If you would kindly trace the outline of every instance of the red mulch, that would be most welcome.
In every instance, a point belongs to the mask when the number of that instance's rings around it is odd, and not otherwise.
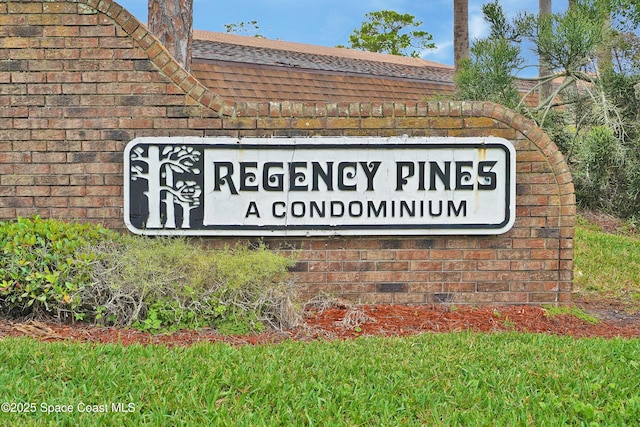
[[[275,343],[287,340],[309,341],[313,340],[348,339],[363,336],[405,336],[426,333],[435,333],[455,331],[470,331],[494,333],[511,331],[565,335],[576,337],[640,337],[640,318],[638,314],[626,315],[615,307],[582,303],[582,308],[604,319],[595,325],[569,315],[549,316],[544,308],[533,306],[457,307],[389,305],[354,306],[344,304],[325,309],[313,309],[306,312],[303,324],[298,328],[281,332],[273,331],[245,336],[224,336],[211,329],[181,331],[170,334],[152,334],[135,330],[91,326],[86,324],[64,325],[31,321],[22,323],[0,320],[0,336],[31,336],[44,341],[57,341],[70,340],[101,343],[139,344],[189,345],[200,342],[218,341],[237,345]]]

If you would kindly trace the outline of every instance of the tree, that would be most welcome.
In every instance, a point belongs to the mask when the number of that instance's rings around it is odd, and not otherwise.
[[[397,12],[388,10],[382,10],[365,14],[367,21],[363,22],[360,28],[353,31],[349,38],[350,48],[373,52],[385,53],[403,56],[419,57],[422,50],[436,48],[432,41],[433,37],[429,32],[413,29],[422,25],[422,21],[416,21],[415,16],[408,14],[401,14]]]
[[[528,39],[543,64],[547,65],[538,77],[528,79],[534,84],[529,93],[533,93],[546,83],[553,83],[551,93],[541,97],[539,105],[528,109],[518,92],[515,96],[520,99],[516,109],[537,121],[556,143],[566,157],[572,172],[578,204],[583,207],[602,210],[624,218],[640,218],[640,106],[640,39],[634,32],[640,22],[640,12],[637,0],[572,0],[567,12],[540,16],[521,14],[517,19],[507,22],[496,0],[482,8],[491,29],[489,37],[476,41],[471,48],[472,57],[455,73],[458,97],[496,101],[509,106],[515,85],[513,78],[522,67],[519,51],[519,39]],[[611,66],[602,66],[608,59],[602,54],[605,50],[613,52]]]
[[[514,70],[522,65],[520,45],[522,39],[515,26],[507,21],[506,16],[500,4],[496,1],[483,5],[483,16],[490,26],[490,34],[487,38],[476,40],[470,50],[471,58],[463,58],[458,61],[457,69],[454,79],[456,86],[456,97],[465,100],[489,100],[515,109],[521,99],[515,81]]]
[[[454,61],[455,69],[458,70],[461,64],[461,60],[470,58],[468,12],[468,0],[454,0]]]
[[[576,85],[580,82],[587,83],[580,86],[593,100],[598,102],[605,121],[609,122],[611,109],[601,92],[596,71],[595,58],[605,39],[603,30],[606,16],[599,7],[596,0],[588,0],[570,5],[566,13],[540,17],[525,14],[518,22],[521,33],[533,43],[534,49],[541,62],[548,66],[548,74],[538,76],[536,88],[560,78],[562,82],[545,98],[541,99],[535,111],[543,111],[540,122],[542,125],[549,110],[560,103],[574,102],[577,95]],[[559,98],[564,93],[564,99]]]
[[[191,65],[191,48],[193,36],[193,0],[149,0],[148,7],[148,22],[149,30],[154,33],[169,52],[183,68],[190,71]]]
[[[597,62],[598,72],[602,75],[613,69],[615,51],[619,50],[622,45],[626,45],[630,47],[627,43],[632,40],[635,35],[637,38],[637,30],[640,23],[640,3],[636,0],[597,0],[596,4],[600,9],[600,13],[604,15],[605,17],[603,30],[605,34],[605,41],[600,47],[597,53]]]
[[[224,24],[226,34],[227,33],[238,34],[240,35],[251,36],[259,38],[266,38],[259,33],[260,28],[257,21],[253,20],[254,21],[241,22],[230,24]]]
[[[540,19],[550,19],[552,12],[552,0],[539,0],[539,15]],[[540,100],[547,99],[551,95],[552,87],[552,80],[544,83],[540,86],[539,97]],[[545,76],[551,74],[550,67],[542,58],[540,58],[539,69],[539,76]]]
[[[187,146],[165,146],[161,151],[159,146],[151,145],[147,152],[141,147],[137,147],[132,150],[130,159],[131,165],[131,181],[143,180],[147,181],[147,189],[144,193],[148,202],[148,215],[145,225],[148,229],[161,228],[176,229],[175,205],[182,207],[182,228],[190,228],[190,213],[192,209],[200,205],[201,187],[193,181],[176,180],[176,175],[185,174],[200,175],[200,170],[195,167],[201,156],[201,152]],[[162,203],[166,207],[162,216]],[[161,222],[164,215],[165,223]]]

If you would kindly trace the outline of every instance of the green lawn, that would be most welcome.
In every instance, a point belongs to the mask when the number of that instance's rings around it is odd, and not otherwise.
[[[574,288],[579,295],[591,298],[599,298],[608,297],[613,298],[636,310],[640,309],[640,239],[636,236],[614,235],[601,232],[596,227],[588,225],[581,225],[576,228],[575,251],[575,269]]]
[[[179,348],[59,343],[44,343],[23,339],[2,339],[0,376],[3,402],[32,405],[36,413],[0,414],[0,425],[115,425],[244,425],[248,426],[299,425],[386,425],[390,426],[407,425],[590,425],[631,425],[640,419],[640,340],[577,339],[530,334],[493,334],[451,333],[425,335],[408,338],[374,338],[329,342],[287,342],[276,345],[232,347],[221,343]],[[73,413],[46,413],[45,409],[60,410],[70,405]],[[133,412],[114,414],[112,403]],[[86,413],[87,404],[109,413]]]

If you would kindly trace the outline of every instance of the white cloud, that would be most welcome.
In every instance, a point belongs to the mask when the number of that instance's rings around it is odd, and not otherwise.
[[[452,65],[453,61],[453,41],[449,39],[444,39],[446,40],[436,41],[436,49],[426,50],[420,54],[421,58],[433,61]]]
[[[489,32],[489,26],[484,19],[482,13],[470,15],[469,20],[469,35],[470,41],[472,44],[473,40],[487,36]]]

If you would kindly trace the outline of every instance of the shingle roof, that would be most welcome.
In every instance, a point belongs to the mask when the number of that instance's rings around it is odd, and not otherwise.
[[[192,62],[192,73],[205,85],[221,96],[236,101],[306,101],[329,102],[376,101],[386,102],[395,101],[402,102],[423,100],[434,95],[445,95],[453,92],[453,67],[417,58],[411,58],[345,49],[316,46],[228,34],[194,31]]]

